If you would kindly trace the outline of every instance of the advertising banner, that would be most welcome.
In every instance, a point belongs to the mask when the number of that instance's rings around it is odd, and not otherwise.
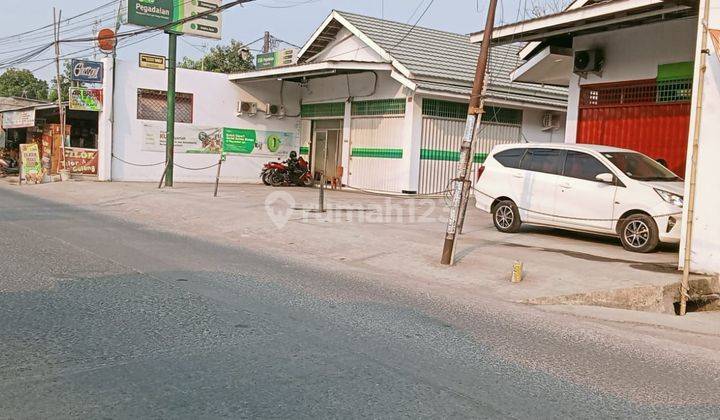
[[[71,62],[71,80],[88,83],[103,83],[103,78],[104,74],[103,69],[103,63],[101,62],[83,60],[73,59]]]
[[[286,157],[293,150],[298,151],[298,142],[294,133],[277,131],[265,131],[249,129],[222,127],[204,127],[185,124],[177,124],[175,128],[175,153],[218,153],[222,152],[235,155],[242,155],[256,157]],[[166,138],[165,126],[161,123],[143,123],[144,137],[141,149],[147,151],[165,152]]]
[[[103,96],[103,89],[95,89],[76,87],[71,87],[69,91],[69,107],[71,110],[90,111],[94,111],[98,112],[102,110]]]
[[[174,144],[176,153],[220,153],[222,149],[222,128],[214,127],[203,127],[186,124],[176,124],[175,129],[175,139]],[[164,124],[158,123],[145,123],[143,125],[144,133],[143,142],[141,149],[145,151],[153,151],[164,152],[166,145],[166,128]]]
[[[22,172],[21,177],[29,182],[40,183],[42,179],[42,168],[38,144],[33,143],[28,144],[20,144],[20,150],[21,168]]]
[[[96,149],[76,148],[65,148],[66,166],[69,169],[71,173],[95,175],[97,174],[98,159],[98,152]]]
[[[14,111],[7,111],[2,113],[2,125],[3,129],[18,128],[31,127],[35,126],[35,109],[30,110]]]

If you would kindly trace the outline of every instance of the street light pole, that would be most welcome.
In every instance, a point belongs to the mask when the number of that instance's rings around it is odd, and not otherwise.
[[[464,212],[462,211],[468,200],[471,183],[468,178],[472,159],[472,146],[478,121],[484,111],[484,106],[481,98],[485,80],[497,4],[497,0],[490,0],[481,49],[478,59],[468,112],[460,153],[460,157],[457,168],[456,177],[453,181],[453,191],[452,200],[441,259],[441,264],[449,265],[453,263],[455,249],[459,226],[463,225]]]

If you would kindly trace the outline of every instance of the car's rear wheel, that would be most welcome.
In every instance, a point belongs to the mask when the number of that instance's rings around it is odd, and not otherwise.
[[[656,249],[659,242],[659,236],[657,224],[651,217],[645,214],[635,214],[628,217],[622,221],[620,231],[620,236],[622,244],[625,249],[633,252],[646,253],[652,252]]]
[[[519,231],[522,223],[520,219],[519,212],[514,202],[510,200],[502,200],[494,206],[492,211],[494,224],[497,230],[506,233],[515,233]]]

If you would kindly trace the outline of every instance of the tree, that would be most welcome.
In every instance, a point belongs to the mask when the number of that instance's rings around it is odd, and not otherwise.
[[[229,45],[221,45],[211,48],[210,52],[197,61],[185,56],[178,66],[182,68],[198,70],[204,69],[206,71],[225,73],[233,73],[242,72],[254,69],[253,57],[247,48],[239,41],[232,39]]]
[[[530,16],[535,18],[545,16],[551,14],[555,14],[564,11],[571,2],[571,0],[531,0],[528,9]]]
[[[61,83],[60,84],[61,88],[62,100],[67,101],[69,97],[69,90],[72,84],[71,79],[72,66],[70,60],[65,60],[63,63],[63,73],[60,78]],[[57,80],[54,76],[51,80],[51,86],[49,92],[48,99],[51,101],[57,101]],[[82,86],[82,84],[78,84],[78,86]]]
[[[24,97],[30,99],[36,99],[43,100],[47,99],[48,93],[48,83],[37,78],[28,70],[11,68],[0,75],[0,96],[7,97],[13,96],[18,97]]]

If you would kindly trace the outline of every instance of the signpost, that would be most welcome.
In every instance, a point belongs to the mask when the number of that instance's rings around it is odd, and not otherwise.
[[[139,67],[142,68],[152,69],[159,70],[166,70],[166,58],[163,56],[144,53],[139,53]]]
[[[222,16],[221,13],[211,13],[195,20],[192,20],[176,26],[173,29],[177,32],[187,35],[217,39],[221,39]],[[180,20],[186,18],[214,9],[222,5],[222,0],[194,0],[190,1],[182,0],[175,4],[174,21]]]
[[[83,111],[93,111],[98,112],[102,110],[103,98],[103,89],[99,89],[76,87],[71,87],[69,91],[69,109]]]
[[[40,157],[39,149],[38,145],[34,143],[28,144],[20,144],[20,150],[21,170],[19,182],[21,183],[23,178],[28,182],[40,183],[42,180],[42,167]]]

